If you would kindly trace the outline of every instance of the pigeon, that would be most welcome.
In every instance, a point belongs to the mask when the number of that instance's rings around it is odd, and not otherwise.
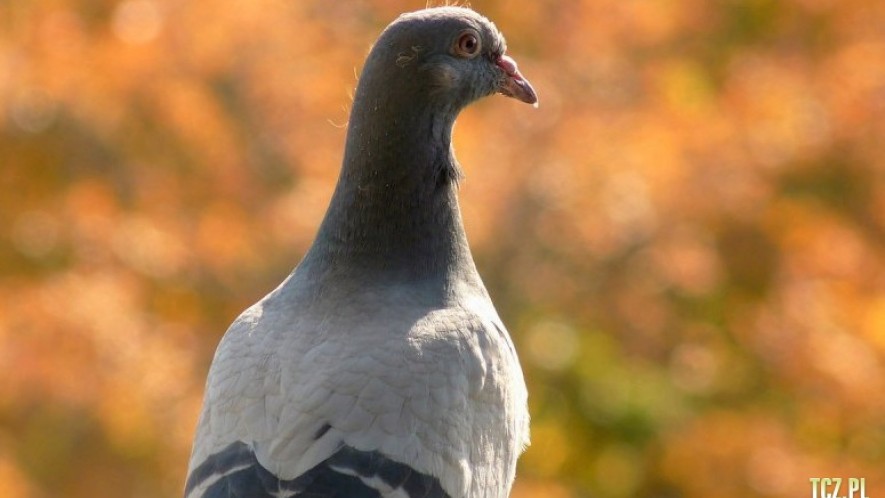
[[[453,125],[459,112],[475,100],[497,93],[537,105],[537,94],[505,51],[505,39],[492,22],[467,7],[445,6],[403,14],[386,27],[372,47],[358,81],[347,130],[342,169],[329,206],[314,241],[296,268],[277,288],[241,314],[224,334],[210,367],[202,411],[198,424],[184,492],[185,497],[499,498],[508,496],[515,476],[516,460],[529,442],[527,390],[515,348],[476,269],[461,220],[457,192],[461,171],[452,146]]]

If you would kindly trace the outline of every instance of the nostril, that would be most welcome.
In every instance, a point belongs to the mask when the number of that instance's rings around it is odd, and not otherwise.
[[[513,59],[503,54],[497,58],[496,63],[506,74],[512,77],[521,77],[518,71],[518,68],[516,63]]]

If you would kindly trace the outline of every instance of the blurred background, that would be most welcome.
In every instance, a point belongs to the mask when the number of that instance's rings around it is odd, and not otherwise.
[[[493,19],[508,37],[510,52],[541,95],[540,110],[496,96],[465,110],[456,128],[456,149],[467,176],[461,187],[463,214],[478,265],[521,354],[531,394],[533,443],[521,460],[514,497],[811,497],[810,477],[864,477],[870,498],[885,492],[885,2],[870,0],[690,0],[474,1],[473,7]],[[208,364],[221,334],[240,311],[269,291],[295,266],[312,239],[336,180],[352,91],[371,41],[397,14],[425,6],[422,1],[20,0],[0,2],[0,493],[4,497],[180,496]]]

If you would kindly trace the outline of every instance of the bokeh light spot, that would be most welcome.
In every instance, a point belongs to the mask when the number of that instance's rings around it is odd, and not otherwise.
[[[527,344],[530,357],[536,364],[546,369],[557,371],[565,369],[572,365],[577,357],[579,344],[575,329],[562,321],[541,321],[528,330]]]
[[[163,26],[163,19],[162,14],[156,3],[150,0],[127,0],[117,5],[112,18],[112,29],[115,35],[125,43],[134,44],[143,44],[154,40],[159,34]]]

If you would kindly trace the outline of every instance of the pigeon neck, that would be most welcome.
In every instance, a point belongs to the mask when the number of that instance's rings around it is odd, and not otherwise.
[[[355,103],[349,124],[344,162],[336,189],[316,241],[304,260],[308,265],[341,276],[350,276],[371,282],[400,281],[441,281],[450,283],[454,279],[474,279],[476,273],[462,224],[457,197],[458,166],[451,146],[451,136],[455,113],[397,105],[388,100],[364,98],[360,106]]]

